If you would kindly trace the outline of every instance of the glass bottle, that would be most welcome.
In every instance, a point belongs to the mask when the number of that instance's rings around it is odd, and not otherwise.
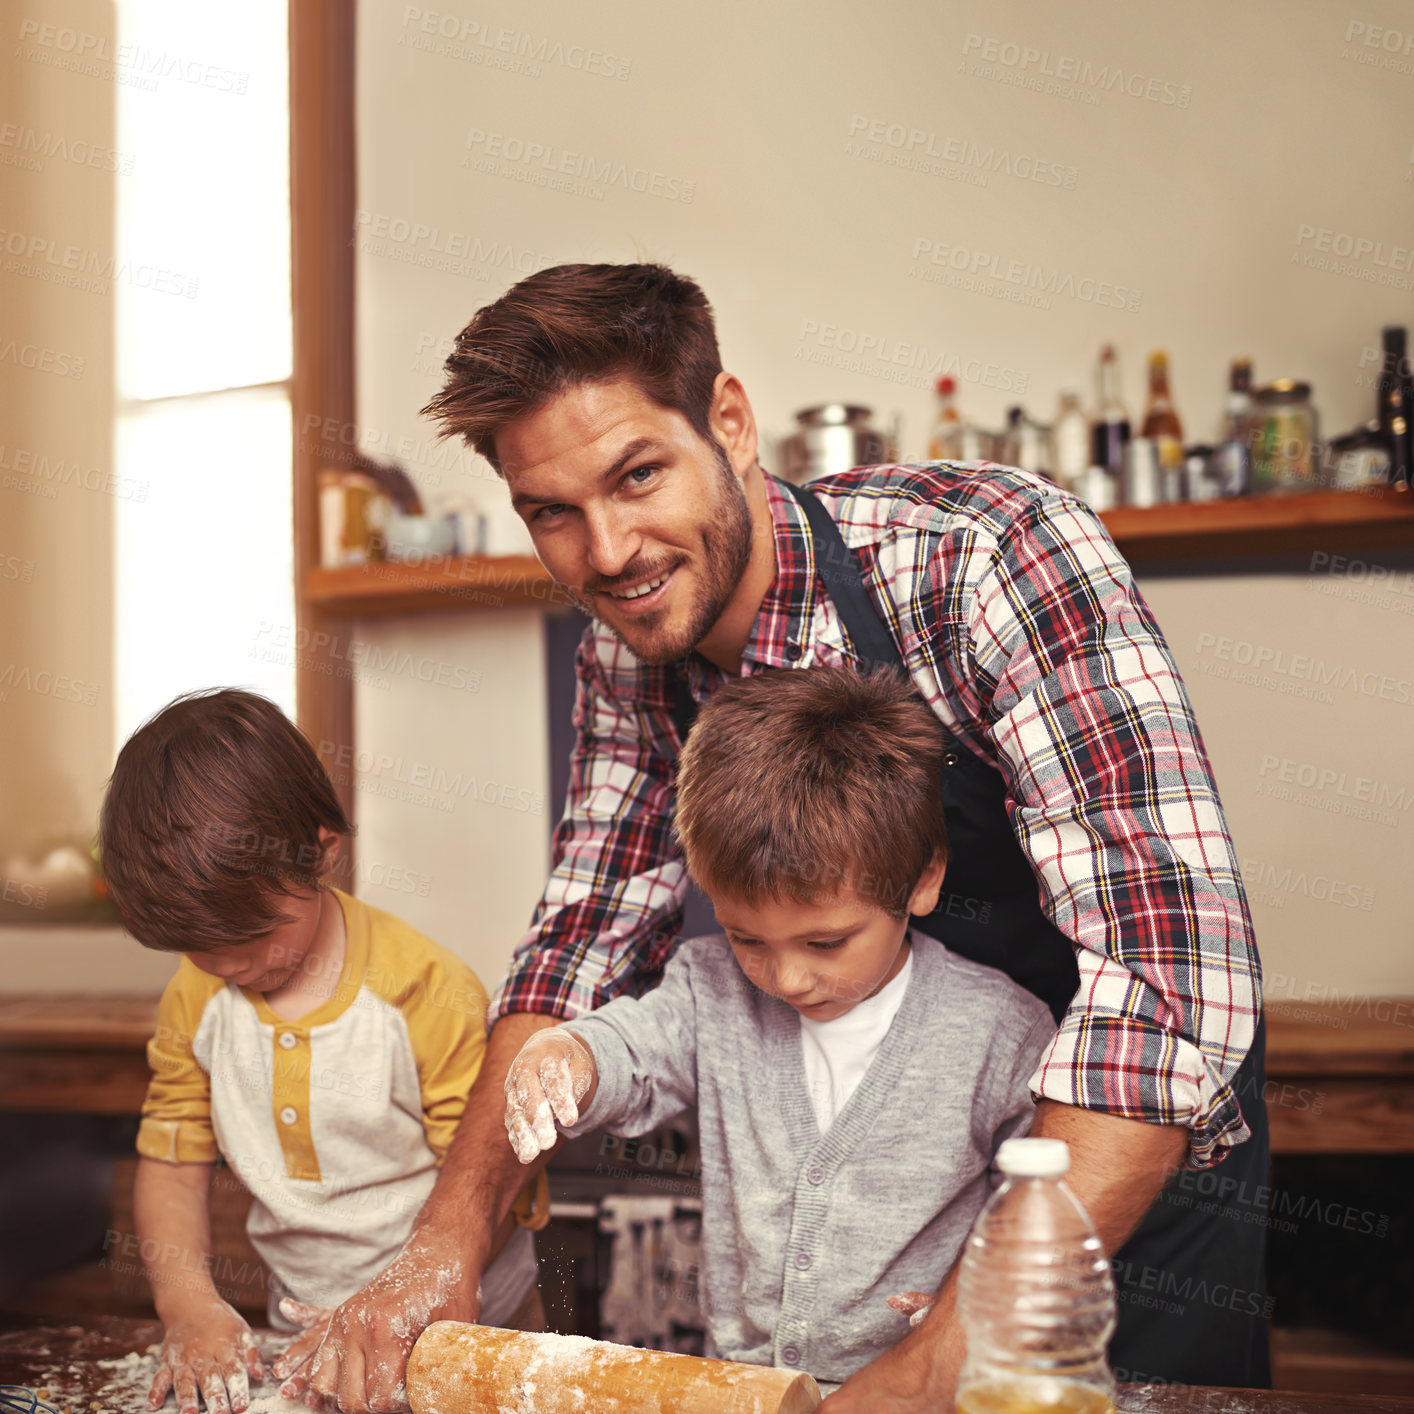
[[[1081,407],[1079,393],[1073,390],[1063,390],[1060,395],[1060,406],[1052,431],[1053,474],[1057,483],[1065,489],[1077,492],[1090,463],[1090,437],[1088,420]]]
[[[1406,331],[1402,326],[1389,326],[1382,331],[1383,359],[1380,379],[1377,388],[1377,417],[1380,433],[1389,455],[1388,480],[1397,486],[1408,488],[1414,481],[1414,384],[1407,354]]]
[[[1252,434],[1251,359],[1238,358],[1231,361],[1229,373],[1229,389],[1225,399],[1220,442],[1213,459],[1216,480],[1222,497],[1234,497],[1249,494],[1251,490]]]
[[[1155,443],[1164,486],[1164,499],[1178,500],[1184,459],[1182,425],[1173,405],[1169,389],[1168,355],[1160,349],[1150,354],[1148,368],[1148,401],[1140,435]]]
[[[1120,374],[1117,351],[1111,343],[1101,349],[1098,368],[1098,399],[1096,419],[1092,431],[1091,464],[1102,466],[1118,483],[1124,472],[1125,452],[1131,430],[1128,414],[1123,403],[1120,388]]]
[[[953,378],[945,376],[936,385],[941,404],[930,443],[930,457],[935,460],[943,460],[966,463],[991,460],[995,454],[996,437],[992,434],[963,419],[955,404],[956,384]]]

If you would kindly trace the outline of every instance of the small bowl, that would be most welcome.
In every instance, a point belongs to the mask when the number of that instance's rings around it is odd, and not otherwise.
[[[387,559],[398,561],[417,561],[453,554],[456,542],[456,529],[454,521],[449,516],[404,515],[395,513],[389,516],[384,533]]]

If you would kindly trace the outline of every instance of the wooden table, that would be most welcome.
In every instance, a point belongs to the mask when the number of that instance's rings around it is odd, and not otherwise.
[[[145,1352],[161,1339],[158,1324],[111,1317],[88,1318],[81,1323],[61,1323],[0,1316],[0,1382],[45,1388],[60,1413],[92,1414],[95,1404],[101,1414],[146,1414],[145,1394],[156,1360]],[[1123,1414],[1414,1414],[1414,1398],[1229,1390],[1182,1386],[1122,1385],[1118,1405]],[[267,1332],[257,1332],[257,1339],[267,1360],[287,1339]],[[258,1400],[274,1394],[270,1382],[251,1391]]]

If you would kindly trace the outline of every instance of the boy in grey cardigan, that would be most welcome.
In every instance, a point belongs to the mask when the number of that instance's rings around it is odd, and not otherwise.
[[[936,906],[946,863],[938,722],[907,684],[888,673],[865,679],[840,668],[764,672],[721,687],[703,707],[679,762],[676,827],[690,871],[710,898],[725,935],[684,941],[651,994],[613,1000],[592,1014],[536,1034],[522,1049],[507,1078],[507,1129],[521,1161],[591,1128],[638,1136],[696,1104],[702,1151],[704,1305],[713,1352],[727,1359],[802,1368],[824,1381],[841,1382],[907,1335],[908,1323],[887,1298],[941,1287],[990,1188],[991,1161],[1002,1141],[1029,1129],[1033,1106],[1028,1083],[1055,1031],[1046,1006],[1000,972],[958,958],[907,923]]]

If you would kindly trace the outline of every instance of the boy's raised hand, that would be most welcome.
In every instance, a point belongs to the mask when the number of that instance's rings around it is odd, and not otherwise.
[[[532,1163],[539,1153],[553,1148],[558,1139],[556,1125],[569,1128],[579,1121],[581,1099],[591,1098],[597,1083],[597,1070],[590,1049],[570,1030],[557,1026],[541,1030],[526,1041],[512,1063],[505,1082],[505,1126],[512,1146],[522,1164]]]
[[[175,1389],[178,1414],[197,1414],[203,1401],[209,1414],[240,1414],[250,1403],[249,1384],[264,1379],[263,1363],[246,1320],[214,1293],[209,1300],[178,1319],[167,1321],[159,1361],[159,1368],[148,1395],[148,1409],[159,1409],[169,1391]]]

